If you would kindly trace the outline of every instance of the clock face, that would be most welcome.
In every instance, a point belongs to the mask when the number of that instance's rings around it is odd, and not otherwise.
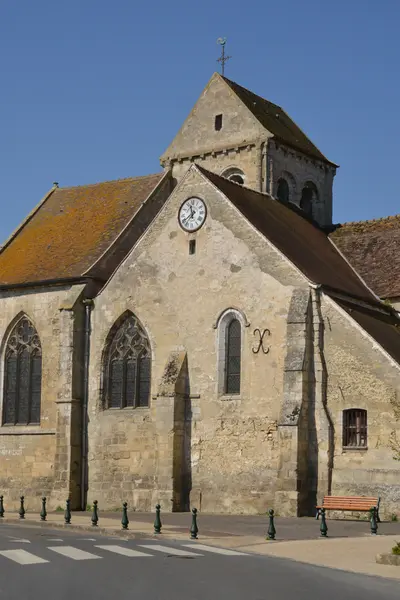
[[[192,197],[185,201],[182,205],[179,211],[179,222],[181,226],[185,231],[192,232],[198,230],[203,224],[206,218],[206,207],[204,203],[200,198]]]

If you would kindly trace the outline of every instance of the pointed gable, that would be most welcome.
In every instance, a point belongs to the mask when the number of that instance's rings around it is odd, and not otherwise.
[[[108,250],[145,203],[161,184],[163,178],[169,178],[169,174],[158,174],[76,187],[56,188],[51,192],[0,251],[0,285],[8,285],[82,277]]]

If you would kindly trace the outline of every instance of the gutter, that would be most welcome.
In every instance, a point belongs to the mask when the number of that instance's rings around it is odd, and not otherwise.
[[[79,277],[55,278],[54,279],[40,280],[20,283],[8,284],[0,284],[0,291],[6,291],[16,289],[24,289],[28,288],[41,287],[53,285],[62,285],[87,283],[92,281],[96,281],[104,283],[103,279],[96,277],[81,276]]]
[[[83,388],[82,401],[81,452],[81,509],[86,510],[87,495],[88,487],[88,410],[89,388],[89,373],[90,351],[91,314],[94,304],[92,299],[84,299],[83,303],[85,311],[84,318],[83,356]]]

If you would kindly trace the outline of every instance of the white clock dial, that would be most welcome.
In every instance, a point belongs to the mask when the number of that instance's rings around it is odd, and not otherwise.
[[[182,205],[179,211],[179,223],[184,230],[191,232],[198,230],[204,223],[206,216],[206,207],[204,203],[200,198],[192,197],[185,201]]]

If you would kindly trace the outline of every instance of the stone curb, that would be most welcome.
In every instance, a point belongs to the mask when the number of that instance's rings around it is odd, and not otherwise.
[[[397,555],[389,553],[385,553],[381,554],[376,555],[376,563],[380,564],[396,566],[400,566],[400,555]]]
[[[9,524],[35,528],[44,528],[57,529],[98,533],[113,536],[134,538],[142,538],[145,536],[151,538],[159,538],[159,535],[166,536],[167,532],[157,535],[159,534],[148,533],[143,531],[139,531],[119,529],[110,529],[103,527],[88,525],[78,525],[47,521],[41,521],[37,522],[27,519],[14,519],[10,518],[5,520],[0,520],[0,529],[3,524],[5,525]]]

